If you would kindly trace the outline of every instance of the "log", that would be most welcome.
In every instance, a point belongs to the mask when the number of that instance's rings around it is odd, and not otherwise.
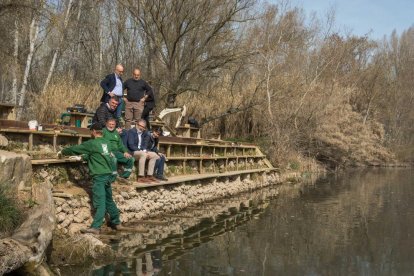
[[[32,198],[37,203],[26,220],[14,233],[11,237],[0,240],[0,275],[7,273],[22,267],[36,267],[41,265],[45,251],[49,244],[52,238],[52,232],[56,223],[54,204],[52,194],[52,184],[47,180],[43,183],[34,183],[32,186]]]

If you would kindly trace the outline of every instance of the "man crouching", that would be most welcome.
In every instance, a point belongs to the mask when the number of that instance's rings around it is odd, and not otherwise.
[[[79,145],[68,147],[62,150],[60,154],[67,155],[82,155],[82,157],[88,164],[90,176],[93,180],[93,185],[92,189],[93,197],[93,205],[96,210],[91,227],[86,229],[81,229],[81,233],[88,233],[99,234],[106,212],[109,212],[111,227],[116,230],[120,230],[120,213],[112,197],[112,192],[111,183],[113,183],[116,178],[116,159],[109,149],[109,141],[103,138],[103,133],[101,127],[94,124],[91,128],[93,139],[87,141]]]

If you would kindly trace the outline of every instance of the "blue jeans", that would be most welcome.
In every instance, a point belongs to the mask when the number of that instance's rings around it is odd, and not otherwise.
[[[154,175],[159,177],[163,176],[164,172],[165,158],[166,157],[162,155],[159,159],[156,160],[154,171]]]
[[[121,118],[122,114],[123,107],[124,105],[124,101],[122,97],[118,97],[119,101],[119,103],[116,109],[115,114],[115,115],[117,119]]]

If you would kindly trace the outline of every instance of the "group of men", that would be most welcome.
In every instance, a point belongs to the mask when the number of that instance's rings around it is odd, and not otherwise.
[[[155,99],[153,89],[146,81],[141,78],[141,72],[139,68],[134,68],[132,77],[124,82],[122,80],[122,76],[124,72],[124,67],[119,63],[115,68],[113,73],[109,74],[100,82],[103,92],[101,99],[101,104],[98,108],[92,120],[92,125],[98,124],[102,127],[104,127],[108,118],[116,118],[118,127],[120,122],[123,107],[125,107],[125,128],[129,130],[135,121],[135,123],[141,118],[146,121],[148,128],[150,128],[149,119],[150,112],[152,111],[155,106]],[[124,99],[124,91],[126,91],[126,96]]]
[[[121,77],[124,71],[123,65],[119,64],[115,68],[114,73],[107,76],[101,82],[103,93],[100,105],[96,112],[91,125],[92,139],[79,145],[68,147],[62,150],[58,155],[78,155],[88,162],[89,172],[93,182],[93,205],[96,211],[91,228],[81,230],[85,233],[98,233],[107,212],[110,217],[110,226],[116,230],[121,230],[119,212],[113,199],[111,184],[116,180],[123,183],[131,175],[135,160],[138,160],[138,174],[137,181],[143,183],[150,183],[168,180],[164,176],[165,155],[158,151],[158,137],[163,134],[161,129],[147,130],[149,113],[155,106],[154,96],[151,86],[141,78],[141,73],[139,69],[133,69],[133,78],[123,82]],[[125,129],[120,128],[119,120],[121,116],[122,109],[121,105],[125,100]],[[118,177],[118,164],[123,164],[123,173]],[[123,90],[127,91],[126,98],[123,100]],[[148,168],[145,172],[145,164],[148,159]]]

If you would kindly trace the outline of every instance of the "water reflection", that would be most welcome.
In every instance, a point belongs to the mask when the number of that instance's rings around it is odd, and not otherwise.
[[[125,261],[102,267],[94,271],[94,275],[414,275],[414,203],[414,174],[412,170],[404,169],[377,169],[364,171],[353,171],[318,180],[316,183],[308,185],[282,186],[271,192],[264,190],[251,194],[249,199],[242,198],[231,208],[214,215],[214,204],[204,210],[212,210],[213,219],[202,219],[199,223],[189,227],[182,233],[163,238],[144,248],[136,248]],[[278,194],[277,198],[269,200],[265,198],[271,198]]]

